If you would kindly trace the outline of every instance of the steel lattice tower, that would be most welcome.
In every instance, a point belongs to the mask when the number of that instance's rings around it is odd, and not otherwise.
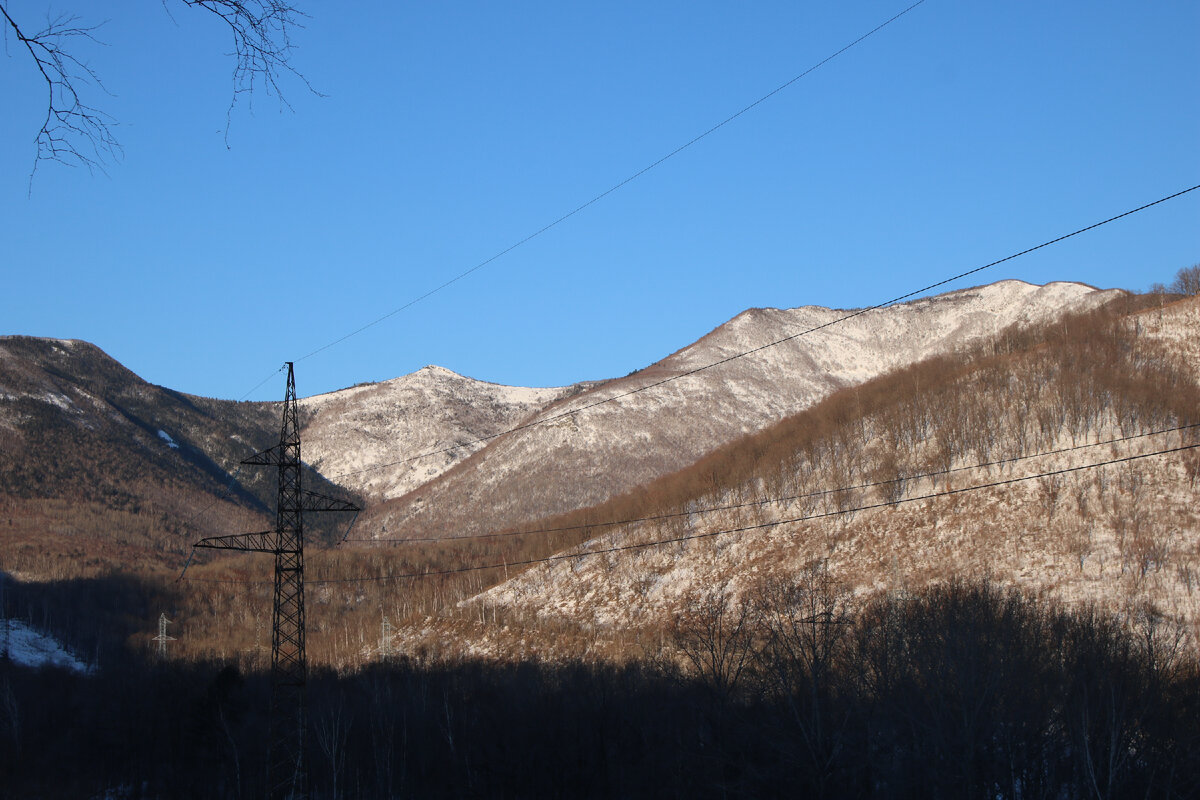
[[[393,635],[393,628],[386,615],[382,615],[381,626],[380,646],[379,650],[382,660],[386,661],[390,659],[392,654],[391,649],[391,643]]]
[[[158,623],[159,627],[159,631],[158,636],[153,639],[157,644],[156,652],[157,656],[160,660],[165,659],[167,654],[167,641],[175,641],[175,637],[170,637],[167,633],[167,625],[171,622],[166,618],[165,611],[160,616]]]
[[[305,731],[307,727],[303,531],[304,512],[359,511],[358,507],[344,501],[302,490],[301,477],[300,438],[293,363],[289,361],[280,443],[243,461],[244,465],[272,466],[278,469],[277,515],[275,531],[206,538],[196,543],[195,547],[273,553],[275,557],[272,644],[272,680],[268,764],[268,798],[302,798],[306,796],[306,773],[303,756]]]

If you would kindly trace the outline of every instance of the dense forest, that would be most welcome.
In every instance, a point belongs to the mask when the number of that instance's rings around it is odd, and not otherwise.
[[[715,589],[665,636],[661,650],[624,665],[427,661],[399,657],[349,671],[316,670],[310,677],[306,751],[312,798],[467,797],[750,797],[1073,798],[1194,797],[1200,789],[1200,663],[1176,630],[1150,614],[1120,620],[1089,609],[1071,611],[984,584],[951,583],[910,594],[888,594],[859,606],[817,569],[784,583],[763,586],[750,603],[732,605]],[[155,662],[140,651],[109,655],[95,674],[0,667],[0,792],[9,797],[258,797],[263,791],[268,683],[263,674],[216,662]]]

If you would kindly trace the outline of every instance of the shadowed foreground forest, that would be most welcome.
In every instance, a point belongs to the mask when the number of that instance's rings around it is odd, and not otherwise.
[[[1055,798],[1196,797],[1200,787],[1200,666],[1182,635],[1147,611],[1120,617],[1064,609],[986,584],[951,583],[910,594],[883,595],[856,605],[817,569],[785,584],[765,585],[738,601],[712,590],[663,636],[661,647],[623,665],[389,661],[346,672],[316,671],[310,676],[307,757],[312,798],[468,797],[902,797]],[[0,664],[0,790],[5,797],[165,797],[230,798],[262,796],[269,685],[266,675],[212,662],[153,662],[140,653],[108,653],[92,675]]]

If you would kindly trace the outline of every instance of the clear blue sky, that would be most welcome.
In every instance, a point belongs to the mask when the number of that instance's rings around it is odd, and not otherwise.
[[[905,8],[909,2],[786,2],[444,3],[295,1],[311,18],[295,38],[294,64],[326,98],[285,80],[291,113],[262,93],[235,108],[225,148],[225,117],[230,98],[229,41],[215,20],[168,0],[174,20],[155,2],[61,0],[52,7],[105,23],[97,45],[79,49],[113,94],[90,97],[116,119],[125,157],[104,175],[43,163],[26,195],[45,89],[11,36],[0,74],[1,333],[88,339],[152,382],[203,395],[238,398],[274,371],[468,270],[655,161]],[[484,380],[520,385],[554,385],[626,374],[685,345],[749,306],[871,305],[1200,182],[1200,4],[1193,2],[928,2],[677,156],[548,232],[377,326],[297,364],[301,395],[398,376],[432,362]],[[1140,289],[1200,260],[1199,192],[976,276],[969,284],[1012,278]],[[47,13],[43,0],[6,0],[9,11],[32,27]],[[283,384],[276,378],[250,396],[276,400]]]

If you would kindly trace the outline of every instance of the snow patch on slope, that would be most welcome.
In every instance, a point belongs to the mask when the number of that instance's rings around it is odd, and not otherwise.
[[[22,622],[10,619],[6,621],[7,632],[0,630],[0,654],[7,652],[8,657],[15,663],[21,666],[33,668],[48,666],[63,668],[85,674],[91,671],[91,667],[71,654],[55,638],[32,629]]]
[[[73,404],[70,399],[63,394],[56,392],[45,392],[39,399],[51,404],[63,410],[68,411],[72,410]]]

